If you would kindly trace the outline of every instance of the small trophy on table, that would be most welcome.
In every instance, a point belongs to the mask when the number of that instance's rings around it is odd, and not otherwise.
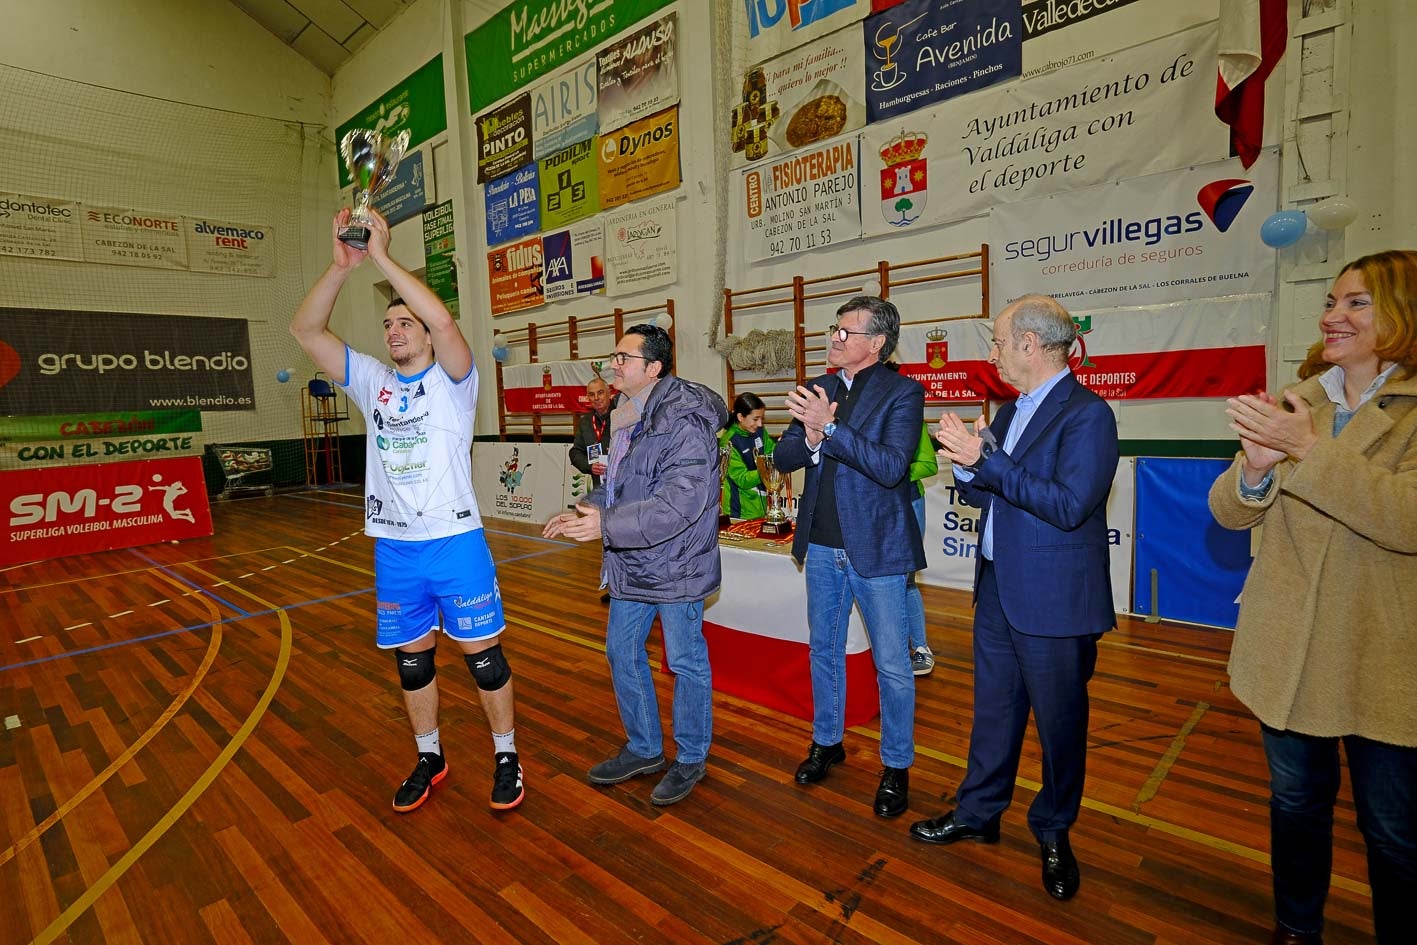
[[[406,129],[391,137],[366,129],[355,129],[346,133],[340,143],[341,154],[356,186],[356,194],[349,223],[339,229],[338,239],[357,249],[367,250],[370,236],[371,210],[374,196],[393,179],[395,170],[408,147],[409,133]]]
[[[763,489],[767,494],[767,512],[760,530],[761,536],[776,537],[785,536],[791,533],[792,525],[784,508],[783,493],[788,478],[776,465],[773,456],[755,452],[755,458]]]
[[[726,478],[733,447],[725,445],[720,447],[718,452],[719,458],[719,474],[720,488]],[[723,529],[731,526],[731,518],[728,513],[720,511],[719,520],[719,528]]]

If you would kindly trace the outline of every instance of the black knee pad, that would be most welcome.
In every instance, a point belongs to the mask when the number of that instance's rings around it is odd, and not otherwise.
[[[404,691],[418,691],[433,681],[436,675],[435,658],[436,646],[423,651],[411,653],[400,649],[394,651],[396,657],[401,685]]]
[[[479,689],[490,692],[500,690],[513,677],[500,643],[476,654],[465,654],[465,660]]]

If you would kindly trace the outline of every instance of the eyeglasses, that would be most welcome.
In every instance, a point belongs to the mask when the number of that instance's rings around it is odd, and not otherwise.
[[[650,359],[644,356],[635,355],[624,352],[615,352],[609,357],[613,364],[618,367],[623,367],[628,359],[632,359],[643,360],[649,363]]]
[[[848,341],[850,335],[864,335],[868,336],[878,334],[874,332],[864,331],[852,331],[834,324],[829,327],[828,332],[828,337],[833,338],[844,343]]]

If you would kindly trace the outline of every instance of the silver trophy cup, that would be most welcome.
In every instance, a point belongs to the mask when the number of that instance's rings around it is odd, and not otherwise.
[[[405,130],[391,137],[366,129],[355,129],[346,133],[340,144],[341,155],[356,186],[354,205],[348,224],[340,228],[337,235],[340,240],[357,249],[367,250],[372,220],[371,212],[374,196],[392,180],[396,167],[408,148],[409,132]]]

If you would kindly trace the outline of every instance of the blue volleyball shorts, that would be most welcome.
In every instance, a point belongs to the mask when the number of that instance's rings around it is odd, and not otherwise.
[[[410,644],[441,628],[454,641],[471,642],[493,638],[505,630],[505,619],[494,563],[482,529],[448,537],[418,541],[405,541],[379,538],[375,542],[375,560],[377,608],[377,647],[390,649]]]

